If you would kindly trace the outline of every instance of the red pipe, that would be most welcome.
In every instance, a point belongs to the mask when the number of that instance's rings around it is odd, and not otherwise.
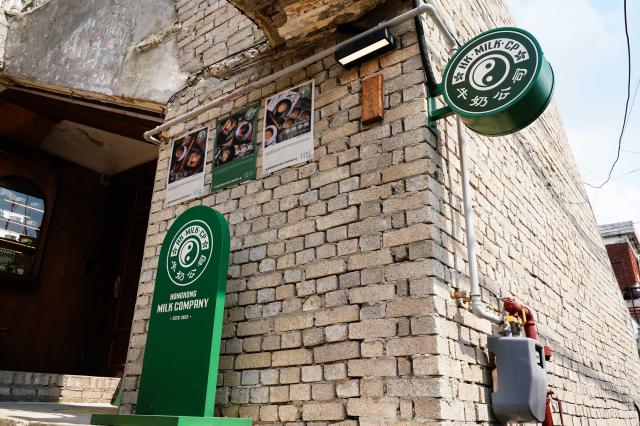
[[[551,408],[551,395],[554,392],[549,389],[547,393],[546,401],[545,418],[543,422],[542,421],[542,426],[554,426],[553,424],[553,420]]]
[[[516,316],[520,317],[524,313],[526,317],[526,323],[524,324],[524,328],[526,337],[537,340],[537,335],[535,323],[535,317],[533,312],[530,308],[523,305],[517,302],[510,298],[506,298],[503,305],[505,311],[506,311],[512,316]]]

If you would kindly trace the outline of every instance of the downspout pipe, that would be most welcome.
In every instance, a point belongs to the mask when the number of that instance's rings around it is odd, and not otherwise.
[[[388,21],[384,21],[366,31],[322,51],[272,74],[215,99],[196,108],[191,111],[169,120],[151,130],[144,133],[144,139],[158,145],[163,142],[154,136],[175,125],[179,124],[197,116],[211,109],[226,103],[267,85],[302,68],[312,64],[333,54],[338,50],[347,45],[363,38],[380,29],[393,27],[423,14],[427,14],[433,18],[436,24],[442,31],[450,42],[456,43],[450,30],[439,14],[435,5],[430,2],[414,8]]]
[[[469,267],[470,285],[470,290],[469,295],[471,308],[474,315],[479,318],[488,320],[502,326],[502,332],[505,333],[509,331],[509,325],[505,320],[503,316],[495,312],[489,310],[482,300],[481,291],[478,277],[477,258],[476,248],[477,244],[474,227],[474,216],[472,206],[468,167],[467,142],[463,124],[459,116],[456,116],[456,122],[460,161],[461,174],[463,198],[463,206],[465,221],[465,235]],[[435,19],[445,35],[452,53],[459,47],[459,43],[453,35],[440,16],[437,14]],[[426,0],[436,10],[436,5],[435,0]]]
[[[482,302],[481,291],[478,278],[477,259],[476,249],[477,243],[474,228],[474,217],[470,192],[467,149],[467,141],[463,124],[460,118],[456,116],[457,133],[458,139],[461,173],[464,215],[465,219],[465,232],[471,285],[469,294],[472,311],[477,317],[508,326],[502,315],[491,311],[487,309],[486,305]]]

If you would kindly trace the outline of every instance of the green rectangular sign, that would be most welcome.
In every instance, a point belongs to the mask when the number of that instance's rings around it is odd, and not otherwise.
[[[136,415],[93,415],[91,424],[118,425],[157,425],[164,424],[187,425],[215,425],[230,424],[240,426],[250,426],[251,419],[235,419],[213,418],[226,287],[227,270],[230,244],[228,224],[220,213],[206,206],[197,206],[187,210],[175,220],[164,239],[159,259],[137,404]]]
[[[212,168],[212,180],[211,187],[212,191],[236,185],[242,182],[256,178],[257,149],[256,145],[257,129],[257,124],[259,113],[259,104],[255,104],[237,112],[221,118],[217,120],[214,153]]]

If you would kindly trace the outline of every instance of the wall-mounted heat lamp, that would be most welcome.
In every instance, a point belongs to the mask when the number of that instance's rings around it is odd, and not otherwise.
[[[335,58],[340,64],[346,68],[361,64],[375,57],[395,49],[396,45],[395,39],[386,28],[382,28],[337,50],[335,54]]]

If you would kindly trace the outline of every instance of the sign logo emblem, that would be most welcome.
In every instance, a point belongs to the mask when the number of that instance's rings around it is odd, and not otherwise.
[[[538,75],[542,56],[538,43],[528,33],[516,29],[500,29],[480,35],[463,46],[450,61],[444,76],[444,98],[455,113],[467,116],[482,116],[502,111],[515,103],[526,94]]]
[[[207,267],[212,254],[212,233],[208,224],[200,220],[192,220],[181,227],[172,240],[169,246],[169,251],[166,257],[166,265],[167,273],[171,281],[178,286],[187,286],[191,284],[199,278]]]

